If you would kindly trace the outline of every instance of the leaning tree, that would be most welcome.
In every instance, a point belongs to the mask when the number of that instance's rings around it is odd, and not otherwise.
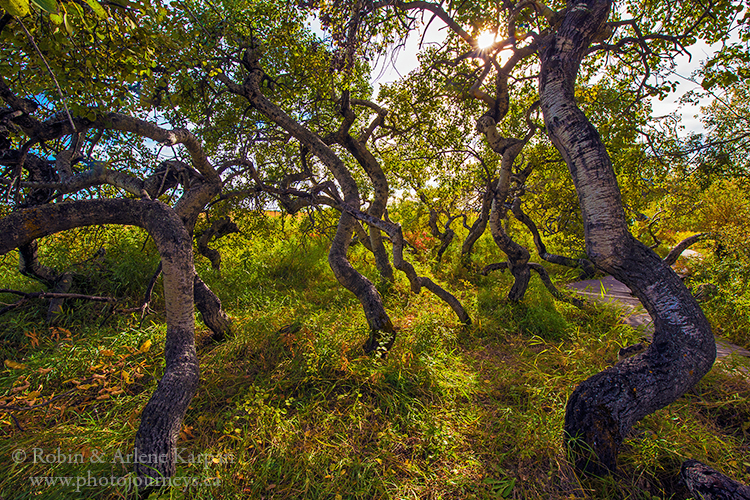
[[[719,40],[743,6],[725,2],[702,3],[694,2],[644,4],[606,0],[572,0],[564,4],[547,5],[535,0],[512,3],[483,4],[454,2],[395,1],[350,4],[349,16],[340,16],[351,33],[361,26],[361,40],[370,40],[370,30],[412,25],[420,16],[445,24],[451,31],[441,49],[446,68],[457,68],[456,77],[467,81],[466,93],[484,104],[484,113],[476,121],[490,148],[500,156],[502,165],[494,201],[495,207],[508,201],[505,178],[512,180],[514,164],[530,136],[505,137],[500,124],[509,111],[510,88],[532,78],[537,84],[538,103],[543,119],[545,133],[565,161],[576,189],[584,228],[587,255],[594,265],[626,284],[645,306],[655,323],[653,342],[645,353],[625,360],[579,384],[568,400],[565,421],[565,440],[579,467],[594,472],[615,470],[619,446],[636,421],[679,398],[711,368],[715,355],[715,345],[709,324],[692,296],[669,266],[650,249],[631,235],[612,158],[593,123],[579,107],[575,89],[579,78],[610,78],[622,84],[623,98],[635,101],[650,95],[664,95],[671,86],[660,74],[676,55],[699,38],[710,42]],[[500,233],[492,235],[509,257],[508,265],[518,283],[528,279],[527,257]],[[495,41],[485,48],[478,46],[478,37],[485,29],[495,34]],[[461,63],[470,57],[476,67],[467,73]],[[383,11],[389,12],[402,23],[392,23]]]
[[[370,247],[383,280],[392,280],[392,266],[406,274],[415,293],[425,287],[449,304],[464,323],[471,321],[458,299],[432,280],[419,274],[403,255],[403,231],[387,217],[389,186],[378,160],[366,145],[387,112],[372,101],[363,69],[350,61],[341,70],[330,72],[332,56],[305,27],[303,14],[290,6],[268,3],[238,11],[234,5],[186,5],[171,13],[157,4],[154,9],[115,5],[104,9],[93,1],[88,9],[58,25],[58,12],[11,12],[2,17],[2,50],[5,55],[0,80],[1,183],[3,187],[0,254],[18,249],[21,270],[53,288],[65,280],[38,260],[36,239],[68,229],[105,224],[134,225],[146,229],[159,250],[164,278],[167,325],[164,375],[142,415],[135,442],[139,454],[157,458],[135,466],[146,487],[175,473],[175,447],[180,424],[198,385],[199,367],[195,349],[193,311],[194,302],[218,339],[231,327],[218,299],[195,273],[192,257],[192,233],[205,207],[251,196],[270,198],[292,213],[304,207],[331,206],[341,214],[328,261],[337,279],[361,301],[371,333],[365,350],[389,349],[396,332],[375,285],[351,265],[346,254],[354,233]],[[220,261],[207,245],[211,237],[234,230],[229,221],[219,219],[198,238],[199,247],[217,267]],[[84,74],[68,55],[73,48],[85,51]],[[267,158],[275,155],[289,163],[281,166]],[[383,232],[392,244],[391,256],[387,255]],[[281,48],[273,45],[273,36],[284,38]],[[289,98],[290,91],[308,90]]]
[[[144,408],[134,447],[149,458],[135,467],[145,489],[175,473],[177,435],[185,412],[198,387],[199,369],[195,347],[194,303],[217,339],[231,331],[231,324],[218,298],[196,274],[193,264],[193,227],[208,203],[220,194],[223,185],[221,173],[234,163],[219,155],[210,158],[201,141],[186,128],[160,125],[138,97],[139,84],[157,67],[169,47],[161,46],[159,11],[115,5],[106,9],[92,1],[86,11],[73,5],[61,28],[55,5],[44,3],[47,12],[6,12],[0,21],[3,61],[0,77],[0,155],[2,196],[0,226],[0,255],[18,249],[20,271],[53,288],[47,296],[64,297],[60,287],[71,281],[67,273],[58,273],[38,260],[37,239],[69,229],[105,224],[132,225],[145,229],[154,241],[161,257],[159,272],[163,273],[167,323],[164,373],[154,394]],[[87,59],[79,64],[69,58],[73,47]],[[170,155],[159,155],[157,148],[168,148]]]
[[[404,255],[404,239],[401,227],[389,219],[387,212],[391,188],[380,159],[373,153],[372,142],[379,137],[389,111],[373,100],[368,78],[369,67],[356,58],[355,50],[331,51],[306,25],[305,12],[294,6],[270,2],[248,3],[240,10],[229,4],[182,6],[196,21],[180,27],[179,38],[200,37],[205,29],[214,36],[198,46],[199,56],[206,63],[202,71],[170,76],[207,89],[219,106],[212,107],[210,120],[205,120],[205,127],[215,133],[216,123],[231,115],[232,129],[245,138],[261,135],[276,138],[269,144],[252,144],[247,160],[238,170],[233,185],[238,193],[262,193],[273,198],[280,207],[291,213],[306,207],[331,207],[340,214],[328,255],[329,265],[339,283],[356,296],[362,306],[370,333],[364,348],[366,352],[389,349],[395,340],[396,331],[375,284],[350,264],[347,253],[354,236],[372,253],[381,280],[393,281],[394,268],[405,274],[413,291],[418,294],[424,287],[448,304],[462,323],[470,323],[470,317],[456,297],[430,278],[420,275]],[[171,90],[158,90],[164,98],[169,98]]]

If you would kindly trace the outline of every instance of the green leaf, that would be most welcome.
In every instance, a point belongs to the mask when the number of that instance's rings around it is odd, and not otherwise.
[[[94,12],[100,19],[108,19],[108,14],[97,0],[84,0]]]
[[[29,0],[0,0],[0,6],[9,14],[16,17],[22,17],[29,13]]]
[[[40,8],[48,13],[53,14],[58,12],[58,6],[56,0],[32,0],[32,2]]]
[[[66,12],[63,15],[63,20],[64,26],[68,34],[72,36],[73,32],[73,30],[68,21],[68,17]]]
[[[57,25],[59,25],[63,23],[63,18],[59,14],[53,13],[49,15],[51,22]]]

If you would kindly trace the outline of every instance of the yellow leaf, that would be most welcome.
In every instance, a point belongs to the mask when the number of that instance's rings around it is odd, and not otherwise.
[[[144,353],[149,351],[150,348],[152,344],[151,340],[147,340],[141,345],[140,350],[140,352]]]
[[[26,369],[28,365],[5,359],[4,363],[7,368],[14,369]]]
[[[82,390],[86,390],[93,387],[98,387],[98,384],[81,384],[83,385],[78,385],[78,388]]]
[[[132,380],[128,372],[123,370],[121,373],[123,379],[126,384],[132,384]]]
[[[27,394],[26,396],[28,399],[32,399],[36,398],[40,395],[40,391],[34,391],[32,392]]]
[[[114,351],[107,349],[100,351],[100,354],[107,357],[114,356]]]
[[[97,400],[102,400],[107,399],[111,396],[110,395],[106,393],[96,397]]]
[[[18,17],[22,17],[29,13],[29,0],[0,0],[0,6],[10,15]]]

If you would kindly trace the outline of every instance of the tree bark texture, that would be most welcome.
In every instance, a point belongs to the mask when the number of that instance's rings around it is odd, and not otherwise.
[[[260,87],[263,73],[253,55],[248,51],[247,61],[254,61],[242,86],[237,85],[227,77],[220,75],[218,77],[233,93],[244,96],[261,113],[292,135],[323,163],[331,172],[341,188],[347,205],[359,208],[361,203],[358,187],[355,180],[341,159],[315,134],[294,120],[281,109],[262,94]],[[356,220],[349,214],[342,212],[328,256],[329,265],[340,284],[346,288],[356,296],[362,305],[371,333],[364,347],[366,352],[371,352],[381,346],[390,347],[395,339],[395,330],[383,304],[382,299],[372,282],[353,268],[347,258],[347,252],[355,227]]]
[[[675,401],[706,374],[715,360],[715,343],[708,323],[697,303],[675,273],[651,250],[630,236],[613,167],[598,133],[577,105],[574,96],[574,85],[580,63],[589,46],[603,28],[612,7],[609,0],[570,1],[556,35],[541,50],[540,96],[543,115],[549,136],[567,164],[577,191],[584,223],[587,254],[594,264],[627,285],[641,301],[654,320],[655,329],[653,342],[644,353],[627,359],[581,383],[569,397],[564,425],[566,442],[579,468],[594,473],[614,472],[620,444],[632,425],[645,416]]]
[[[220,300],[216,294],[210,289],[196,273],[194,277],[194,301],[197,308],[205,325],[213,332],[212,339],[216,341],[223,341],[226,337],[232,333],[232,321],[224,311]]]
[[[472,225],[467,236],[462,244],[461,251],[461,258],[464,266],[468,266],[471,261],[471,255],[474,245],[485,231],[489,218],[490,212],[494,198],[494,186],[497,183],[490,180],[487,185],[484,192],[480,211],[478,219]]]
[[[696,500],[750,500],[750,487],[731,479],[712,468],[695,460],[689,460],[684,462],[681,468],[681,477],[691,493]]]
[[[0,220],[0,255],[28,243],[37,238],[73,228],[97,224],[119,224],[140,226],[149,232],[159,249],[163,265],[167,329],[165,345],[165,371],[155,392],[142,412],[141,423],[135,437],[135,450],[145,458],[136,464],[136,472],[145,486],[157,484],[160,479],[174,474],[177,436],[186,410],[197,389],[199,381],[199,368],[194,344],[193,275],[192,242],[181,219],[169,207],[158,201],[117,199],[42,205],[14,212]]]

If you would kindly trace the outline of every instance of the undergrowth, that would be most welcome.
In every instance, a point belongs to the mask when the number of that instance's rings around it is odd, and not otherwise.
[[[325,231],[306,235],[270,221],[265,235],[231,235],[217,243],[224,259],[221,271],[213,270],[202,257],[195,258],[199,273],[220,297],[234,321],[235,335],[224,343],[213,343],[199,320],[196,336],[201,366],[201,386],[190,407],[179,436],[178,485],[151,498],[397,499],[606,498],[641,499],[689,497],[677,478],[683,459],[699,459],[740,480],[750,481],[750,386],[741,368],[724,361],[679,401],[639,422],[622,447],[619,475],[602,478],[579,478],[566,459],[561,439],[566,400],[577,383],[616,362],[618,348],[636,343],[642,334],[623,324],[613,309],[594,305],[583,311],[552,300],[535,279],[522,305],[503,300],[511,281],[505,273],[484,277],[468,272],[457,276],[436,266],[429,258],[413,259],[420,273],[430,275],[456,293],[475,320],[470,328],[461,325],[448,307],[426,291],[416,296],[400,272],[392,285],[378,284],[399,336],[385,360],[362,356],[361,347],[369,332],[357,300],[337,284],[326,264],[327,238]],[[58,326],[44,326],[44,304],[31,302],[2,316],[0,353],[7,362],[0,374],[0,457],[5,466],[0,478],[0,498],[124,498],[133,467],[128,461],[141,412],[163,371],[164,310],[158,297],[149,315],[112,313],[111,306],[70,302]],[[84,292],[117,296],[121,308],[138,305],[158,258],[140,230],[92,235],[86,246],[77,247],[68,239],[45,241],[43,258],[60,268],[76,266]],[[12,255],[0,265],[4,286],[26,290],[40,289],[36,283],[17,274]],[[377,283],[377,270],[360,244],[350,251],[352,263]],[[100,246],[106,247],[105,260],[85,262]],[[478,251],[475,260],[495,258]]]

